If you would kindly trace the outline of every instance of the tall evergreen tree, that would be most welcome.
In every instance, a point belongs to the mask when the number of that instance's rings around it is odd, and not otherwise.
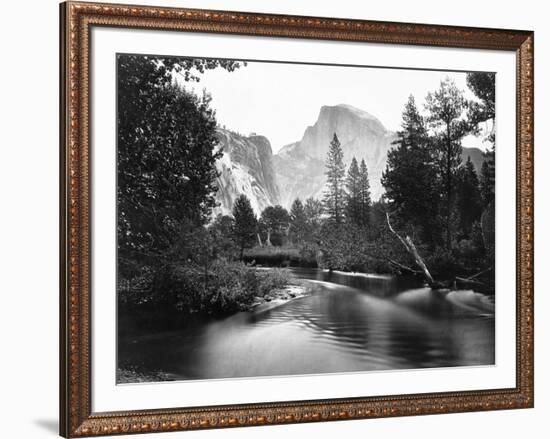
[[[290,215],[290,219],[289,236],[293,244],[300,244],[305,240],[307,231],[307,220],[304,206],[300,199],[296,198],[291,206]]]
[[[434,245],[439,242],[439,231],[437,218],[439,202],[439,195],[435,189],[438,181],[434,158],[430,145],[427,131],[424,120],[418,110],[412,94],[405,105],[402,117],[401,129],[397,134],[397,139],[394,143],[395,147],[388,152],[387,166],[382,178],[382,183],[386,190],[385,198],[388,202],[388,206],[401,227],[410,227],[420,233],[422,241]]]
[[[456,189],[456,175],[461,163],[462,139],[470,130],[470,123],[462,117],[468,105],[463,93],[449,77],[442,81],[438,90],[427,95],[426,102],[426,108],[429,114],[427,119],[429,126],[432,130],[435,137],[434,141],[438,156],[437,164],[441,182],[443,198],[442,213],[445,236],[445,246],[448,251],[451,247],[453,232],[453,206]]]
[[[326,213],[328,214],[330,220],[338,224],[343,223],[345,204],[345,166],[343,160],[343,151],[339,140],[335,132],[333,138],[330,144],[326,162],[326,169],[327,183],[323,201]]]
[[[470,237],[474,222],[479,221],[481,214],[481,197],[479,187],[479,180],[473,164],[469,155],[466,162],[460,169],[458,174],[457,203],[457,209],[460,232],[465,237]]]
[[[235,201],[232,212],[233,216],[233,221],[232,236],[239,248],[240,259],[243,258],[244,249],[252,247],[256,241],[257,225],[257,220],[253,210],[249,199],[242,193]]]
[[[359,215],[358,224],[361,226],[367,226],[370,221],[370,214],[372,201],[371,200],[370,185],[368,171],[365,161],[362,159],[360,164],[359,171]]]
[[[349,222],[356,225],[359,225],[361,220],[361,204],[360,179],[360,175],[359,166],[355,157],[353,157],[347,173],[346,184],[347,193],[346,196],[346,217]]]

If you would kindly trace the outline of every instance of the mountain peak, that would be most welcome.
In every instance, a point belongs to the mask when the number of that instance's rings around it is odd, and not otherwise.
[[[278,182],[281,202],[285,206],[290,206],[295,198],[305,199],[311,196],[321,200],[326,180],[325,171],[325,161],[328,149],[335,132],[338,136],[344,156],[344,162],[347,167],[354,156],[358,160],[364,159],[368,165],[371,187],[371,194],[373,199],[377,199],[384,192],[380,181],[386,163],[387,153],[390,148],[395,137],[393,133],[387,130],[379,120],[367,112],[348,104],[330,105],[321,106],[318,118],[314,125],[307,127],[301,140],[283,147],[275,157],[274,164]]]
[[[353,106],[349,104],[340,103],[342,104],[330,106],[326,105],[321,107],[320,112],[320,116],[324,113],[344,112],[352,116],[354,116],[360,119],[372,121],[380,125],[380,127],[386,130],[380,120],[366,111]]]

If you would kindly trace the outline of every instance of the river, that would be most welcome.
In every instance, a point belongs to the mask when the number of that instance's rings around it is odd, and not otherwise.
[[[311,295],[275,306],[261,306],[250,312],[241,312],[226,318],[198,323],[187,329],[152,335],[128,337],[119,340],[119,358],[147,373],[161,371],[172,379],[182,380],[344,372],[494,364],[495,319],[494,297],[467,290],[443,293],[424,288],[409,278],[332,272],[299,268],[290,270],[310,287]]]

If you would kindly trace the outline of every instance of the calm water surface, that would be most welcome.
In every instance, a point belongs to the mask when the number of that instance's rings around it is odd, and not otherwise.
[[[275,306],[266,304],[251,312],[242,312],[224,319],[199,323],[186,330],[145,336],[123,338],[119,342],[119,359],[146,372],[163,372],[175,379],[202,379],[359,371],[494,364],[494,297],[469,291],[435,292],[417,285],[407,278],[357,274],[331,273],[316,269],[291,269],[295,276],[304,280],[311,287],[312,295]]]

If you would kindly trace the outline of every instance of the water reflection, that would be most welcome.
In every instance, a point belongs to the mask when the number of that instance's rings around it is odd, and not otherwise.
[[[129,363],[151,371],[161,370],[180,379],[201,379],[378,370],[494,364],[494,298],[469,291],[455,291],[444,294],[431,291],[406,278],[341,274],[312,269],[295,269],[295,275],[307,281],[313,294],[273,308],[237,314],[219,321],[204,323],[184,331],[120,341],[119,356]]]

